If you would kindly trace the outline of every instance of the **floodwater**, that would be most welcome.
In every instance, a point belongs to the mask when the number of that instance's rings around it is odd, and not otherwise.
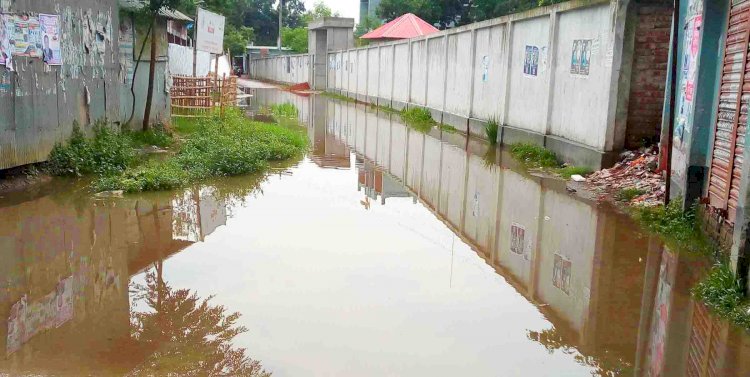
[[[749,376],[750,341],[744,332],[717,321],[691,299],[690,288],[706,267],[703,261],[664,249],[658,240],[639,231],[627,217],[567,192],[564,182],[528,175],[505,153],[453,133],[420,133],[401,124],[397,116],[318,96],[303,97],[273,90],[257,90],[252,108],[280,102],[294,102],[310,138],[311,152],[301,160],[275,167],[268,175],[216,180],[181,191],[130,196],[123,199],[91,198],[83,183],[61,180],[35,190],[0,199],[0,375],[217,375],[252,375],[261,367],[277,376]]]

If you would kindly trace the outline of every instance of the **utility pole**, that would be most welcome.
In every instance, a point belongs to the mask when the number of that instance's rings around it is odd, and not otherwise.
[[[278,32],[277,47],[279,52],[281,52],[282,44],[282,20],[283,4],[283,0],[279,0],[278,13]]]

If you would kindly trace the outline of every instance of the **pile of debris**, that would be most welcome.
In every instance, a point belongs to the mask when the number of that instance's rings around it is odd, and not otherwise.
[[[612,197],[617,200],[631,204],[653,206],[663,203],[665,191],[665,181],[659,170],[659,156],[657,146],[623,152],[620,156],[621,161],[611,168],[598,171],[587,177],[587,185],[599,194],[600,200],[605,200]]]

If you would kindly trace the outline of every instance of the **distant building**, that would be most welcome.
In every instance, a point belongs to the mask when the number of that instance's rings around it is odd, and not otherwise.
[[[377,17],[376,14],[377,7],[379,6],[381,0],[360,0],[360,23],[366,16]]]
[[[427,35],[439,32],[439,30],[422,19],[411,13],[407,13],[362,36],[361,39],[365,39],[374,42],[386,42],[396,40],[413,38]]]

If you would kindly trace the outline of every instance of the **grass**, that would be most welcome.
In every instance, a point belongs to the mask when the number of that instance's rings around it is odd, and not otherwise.
[[[184,139],[181,143],[177,143],[170,133],[157,129],[144,133],[117,133],[102,125],[95,126],[93,138],[86,138],[79,128],[75,128],[69,143],[55,147],[49,159],[48,165],[51,172],[58,175],[97,175],[92,187],[97,191],[121,190],[128,192],[155,191],[172,189],[210,177],[240,175],[264,171],[270,161],[285,160],[300,154],[307,148],[307,141],[303,133],[274,124],[255,122],[249,119],[238,109],[227,109],[223,118],[216,115],[207,118],[177,121],[175,127]],[[174,145],[176,153],[160,160],[151,160],[139,165],[134,148],[143,145]]]
[[[485,126],[485,134],[490,144],[493,145],[497,144],[499,128],[499,124],[496,119],[491,119]]]
[[[166,148],[172,146],[174,142],[173,134],[162,125],[157,125],[147,131],[129,132],[124,135],[129,137],[135,146],[154,146],[162,148]]]
[[[652,207],[640,206],[631,207],[631,213],[637,222],[645,229],[660,236],[670,248],[695,254],[710,256],[714,255],[718,249],[716,245],[700,228],[696,220],[696,206],[683,211],[680,205],[681,200],[674,200],[667,206],[656,206]]]
[[[615,199],[619,201],[628,202],[632,201],[634,199],[647,193],[645,190],[635,187],[630,187],[628,188],[621,188],[615,195]]]
[[[557,159],[556,155],[550,151],[540,146],[524,143],[512,144],[510,150],[512,156],[523,163],[528,167],[533,168],[559,168],[560,164]]]
[[[248,119],[238,109],[231,109],[226,111],[223,119],[217,116],[198,120],[196,128],[186,139],[176,154],[160,162],[153,162],[121,173],[100,178],[95,184],[96,190],[122,190],[126,192],[135,192],[173,189],[189,183],[210,177],[243,175],[263,171],[268,167],[268,162],[285,160],[303,152],[307,145],[304,134],[273,124],[254,122]]]
[[[585,176],[592,173],[591,169],[586,167],[572,166],[565,166],[557,170],[557,173],[561,175],[566,180],[570,179],[574,175],[578,175]]]
[[[294,104],[288,102],[281,104],[273,104],[270,108],[272,114],[278,117],[295,118],[298,116],[298,110]]]
[[[409,108],[401,111],[400,115],[405,124],[414,128],[421,132],[429,132],[433,127],[437,126],[437,122],[433,119],[429,110],[421,108]]]
[[[349,102],[356,102],[355,99],[339,94],[325,91],[327,92],[322,93],[324,96],[342,101]]]
[[[750,301],[746,296],[742,285],[736,275],[726,263],[719,263],[712,268],[703,280],[693,287],[692,292],[695,298],[703,302],[709,309],[714,314],[740,327],[750,330]]]
[[[449,133],[458,133],[459,131],[454,127],[450,125],[444,124],[440,124],[439,127],[442,131]]]

